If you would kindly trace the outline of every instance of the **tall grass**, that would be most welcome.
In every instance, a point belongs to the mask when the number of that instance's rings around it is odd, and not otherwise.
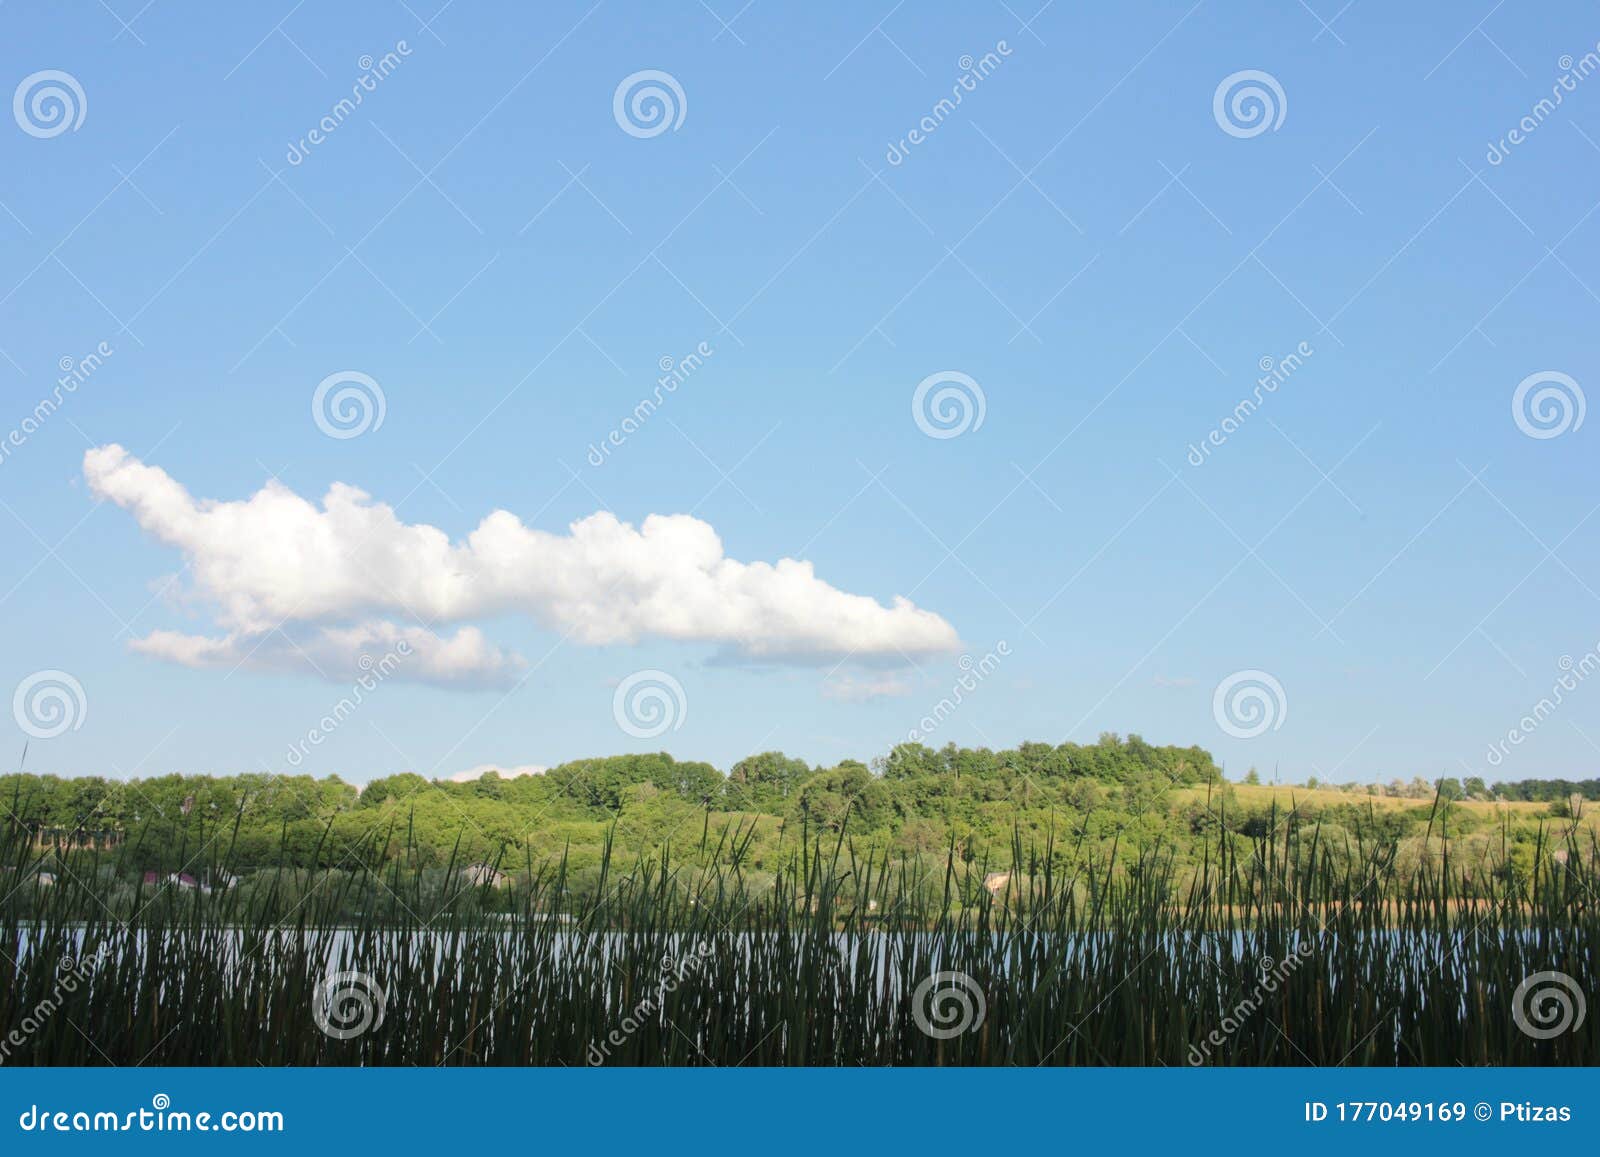
[[[1080,848],[1013,845],[1009,864],[911,861],[857,854],[848,838],[801,839],[776,877],[749,878],[747,829],[706,830],[687,858],[667,852],[624,866],[606,848],[597,889],[575,894],[564,862],[514,865],[517,886],[500,892],[454,863],[432,883],[401,854],[379,866],[387,835],[348,873],[279,872],[262,886],[203,894],[162,884],[110,889],[115,862],[93,850],[42,853],[15,834],[0,836],[7,895],[0,916],[0,1045],[4,1064],[717,1065],[1314,1065],[1600,1064],[1600,1034],[1593,1015],[1546,1040],[1526,1034],[1514,1014],[1514,991],[1532,973],[1564,972],[1587,998],[1600,974],[1600,848],[1540,846],[1532,873],[1513,873],[1507,857],[1460,863],[1447,839],[1433,838],[1419,868],[1400,875],[1393,843],[1356,836],[1336,848],[1292,817],[1278,817],[1262,839],[1217,832],[1197,866],[1160,847],[1086,858]],[[327,991],[325,977],[350,971],[367,976],[356,996]],[[320,1019],[364,1029],[344,1040],[321,1029]],[[1012,873],[995,895],[981,883],[996,868]]]

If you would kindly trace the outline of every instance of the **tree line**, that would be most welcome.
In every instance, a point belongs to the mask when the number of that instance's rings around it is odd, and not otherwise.
[[[670,841],[692,841],[708,823],[741,825],[756,865],[799,831],[848,836],[910,855],[981,857],[1002,853],[1018,834],[1090,847],[1166,845],[1183,855],[1220,821],[1248,832],[1271,822],[1261,809],[1239,804],[1210,753],[1201,747],[1155,746],[1134,735],[1105,734],[1094,745],[1029,743],[1005,750],[905,743],[869,764],[851,760],[820,767],[773,750],[748,756],[723,773],[707,762],[678,760],[666,753],[629,754],[568,762],[538,775],[503,777],[493,771],[474,781],[431,780],[407,771],[357,787],[339,778],[265,774],[163,776],[134,780],[25,774],[0,776],[1,821],[27,833],[34,847],[105,848],[124,871],[167,871],[226,860],[231,869],[367,867],[404,852],[429,866],[462,859],[519,865],[570,853],[575,864],[597,861],[608,840],[624,851],[646,851]],[[1564,804],[1575,796],[1600,799],[1600,781],[1530,780],[1487,787],[1479,781],[1419,781],[1415,808],[1383,823],[1421,826],[1432,800],[1487,798]],[[1328,821],[1357,823],[1358,793],[1350,804],[1322,811]]]

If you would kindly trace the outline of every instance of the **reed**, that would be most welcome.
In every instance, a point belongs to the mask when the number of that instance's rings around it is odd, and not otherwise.
[[[0,1058],[5,1064],[382,1065],[1495,1065],[1600,1063],[1600,1029],[1572,1005],[1594,991],[1600,940],[1596,909],[1600,849],[1569,831],[1562,858],[1541,845],[1532,872],[1514,873],[1504,857],[1463,863],[1441,835],[1409,874],[1398,872],[1394,843],[1359,831],[1336,847],[1289,815],[1255,839],[1218,829],[1196,868],[1158,847],[1085,859],[1080,848],[1014,843],[1006,865],[858,854],[848,838],[797,837],[780,871],[751,872],[748,828],[706,826],[697,844],[619,865],[607,845],[597,888],[572,890],[566,862],[502,864],[516,882],[502,889],[455,861],[430,875],[409,862],[403,831],[382,833],[341,872],[279,871],[247,888],[201,891],[123,881],[114,858],[91,847],[42,852],[17,835],[0,835],[7,894],[0,918]],[[1525,979],[1549,971],[1570,977],[1568,1027],[1546,1039],[1523,1031],[1561,1020],[1548,985],[1518,1001]],[[190,866],[202,878],[221,879],[229,858],[221,838]],[[982,883],[996,869],[1011,873],[993,895]]]

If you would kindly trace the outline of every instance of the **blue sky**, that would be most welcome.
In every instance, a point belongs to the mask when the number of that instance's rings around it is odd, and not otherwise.
[[[380,619],[400,630],[477,631],[508,668],[451,682],[404,662],[297,765],[359,781],[404,769],[433,774],[657,748],[722,765],[769,747],[820,762],[882,754],[950,696],[968,661],[1007,650],[927,740],[999,747],[1120,732],[1211,748],[1234,775],[1252,765],[1293,778],[1592,776],[1600,754],[1600,680],[1577,683],[1494,764],[1486,753],[1600,643],[1599,419],[1530,438],[1512,414],[1519,382],[1546,373],[1571,403],[1598,380],[1600,77],[1578,75],[1600,29],[1589,6],[1373,5],[946,5],[796,10],[715,0],[708,6],[350,4],[333,12],[88,5],[73,15],[0,8],[6,86],[58,69],[81,89],[82,123],[30,122],[27,102],[0,133],[0,431],[19,431],[71,359],[112,351],[1,459],[0,680],[9,692],[40,671],[71,675],[72,727],[31,747],[31,770],[115,775],[288,769],[286,754],[352,687],[355,656],[308,640]],[[947,625],[956,647],[869,615],[859,627],[773,583],[739,644],[716,626],[727,607],[645,610],[631,562],[576,572],[608,593],[586,612],[645,624],[611,642],[526,586],[567,573],[534,551],[501,598],[416,607],[387,588],[444,581],[401,551],[360,597],[198,661],[140,638],[224,638],[244,620],[322,578],[328,561],[242,508],[215,549],[209,522],[186,547],[163,541],[136,509],[148,476],[112,501],[85,476],[85,451],[113,444],[202,500],[243,503],[269,480],[314,505],[340,482],[459,543],[496,509],[554,537],[600,510],[636,527],[651,515],[693,515],[740,564],[804,559],[827,589],[889,605],[899,595]],[[336,439],[312,419],[317,384],[349,370],[378,383],[383,424]],[[984,420],[954,437],[928,437],[912,415],[919,382],[962,373],[982,391]],[[663,671],[682,688],[662,735],[632,735],[614,716],[615,689],[637,671]],[[671,75],[682,122],[626,131],[613,112],[618,85],[642,69]],[[1213,110],[1219,84],[1245,69],[1270,74],[1282,121],[1222,125]],[[597,467],[589,451],[654,391],[662,358],[681,360],[703,346],[712,353]],[[1258,736],[1214,707],[1215,689],[1239,671],[1271,675],[1269,725]],[[1260,363],[1300,362],[1196,467],[1189,453],[1256,391]],[[295,164],[289,154],[386,53],[395,63]],[[991,53],[957,107],[935,108]],[[1488,158],[1526,116],[1535,127]],[[926,116],[934,128],[889,158]],[[1567,75],[1561,105],[1535,111]]]

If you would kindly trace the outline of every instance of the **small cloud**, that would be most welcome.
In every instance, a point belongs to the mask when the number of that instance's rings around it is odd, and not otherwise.
[[[464,783],[477,781],[490,771],[495,771],[502,779],[544,774],[548,769],[545,765],[518,765],[484,764],[454,774],[449,777],[449,782]]]
[[[910,693],[913,689],[910,681],[899,675],[878,675],[858,677],[849,675],[826,679],[821,686],[821,695],[827,699],[846,702],[866,702],[882,698],[902,697]]]
[[[193,635],[159,629],[130,643],[133,651],[193,668],[309,671],[336,682],[362,677],[399,679],[448,686],[479,687],[508,687],[526,665],[519,655],[509,654],[489,643],[476,627],[463,627],[448,637],[416,627],[405,627],[383,621],[371,621],[352,627],[327,627],[311,630],[291,625],[263,633],[236,632],[223,636]]]

